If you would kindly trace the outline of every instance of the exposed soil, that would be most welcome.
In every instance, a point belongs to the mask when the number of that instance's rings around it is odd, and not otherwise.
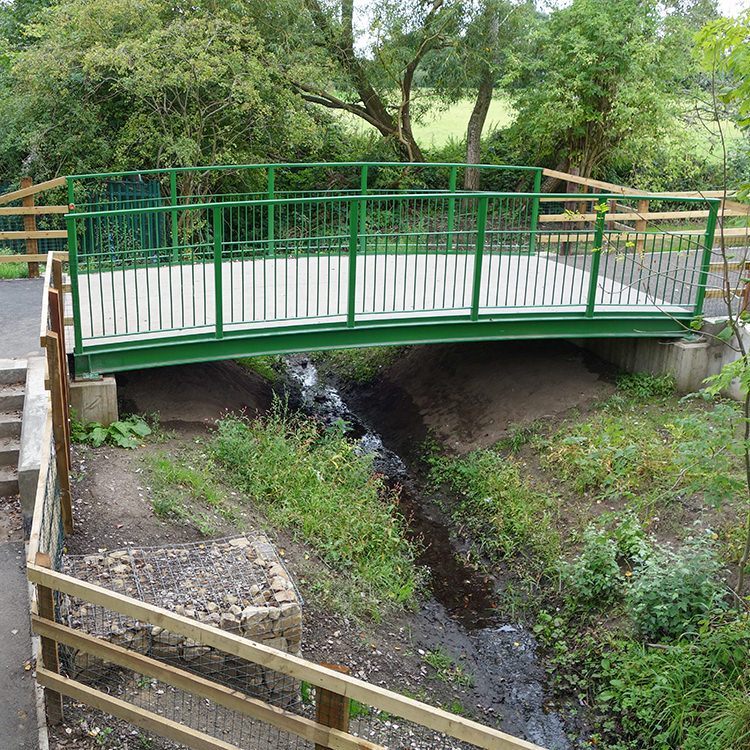
[[[613,394],[614,384],[604,375],[612,369],[593,355],[565,341],[521,341],[484,342],[455,345],[429,345],[413,347],[406,356],[384,368],[375,382],[368,386],[345,389],[347,398],[356,410],[371,421],[389,446],[406,458],[420,448],[429,431],[443,444],[460,454],[482,447],[493,445],[508,434],[509,426],[517,423],[528,424],[537,420],[556,420],[573,408],[584,410],[592,403]]]
[[[435,600],[425,601],[419,612],[402,614],[381,624],[353,622],[328,610],[318,602],[308,582],[312,567],[323,564],[289,535],[272,530],[256,510],[247,505],[240,515],[240,526],[263,528],[279,548],[305,600],[303,656],[313,660],[349,666],[353,675],[449,708],[457,701],[465,712],[484,722],[553,748],[551,737],[563,737],[561,723],[542,694],[543,675],[531,636],[521,624],[495,622],[496,627],[467,632],[450,602],[447,607]],[[521,344],[493,343],[415,347],[406,357],[387,368],[377,384],[348,394],[356,408],[376,425],[388,446],[413,459],[429,429],[459,453],[494,443],[506,434],[510,423],[559,418],[567,411],[607,396],[614,388],[600,373],[605,370],[572,345],[545,341]],[[132,450],[78,447],[73,460],[75,533],[67,539],[67,552],[76,554],[130,545],[147,546],[198,540],[203,536],[190,525],[159,520],[153,513],[145,459],[149,454],[178,452],[201,438],[212,421],[228,410],[264,411],[271,402],[271,389],[260,377],[231,362],[127,373],[118,377],[119,395],[126,410],[141,413],[159,412],[161,424],[171,435]],[[99,747],[89,732],[94,724],[114,727],[110,747],[143,747],[131,727],[70,707],[67,726],[53,729],[51,747]],[[423,659],[425,652],[443,647],[474,677],[471,686],[441,681]],[[213,521],[214,537],[235,534],[238,527],[217,516]],[[453,558],[454,548],[434,544],[431,554]],[[461,591],[444,590],[439,599],[460,601]],[[459,588],[464,582],[451,579],[442,588]],[[151,747],[172,747],[166,742]]]

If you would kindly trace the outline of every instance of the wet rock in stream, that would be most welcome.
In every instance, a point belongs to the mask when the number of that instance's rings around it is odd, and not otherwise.
[[[286,361],[289,379],[298,392],[302,408],[321,419],[327,426],[346,425],[348,436],[358,440],[362,451],[372,455],[375,468],[401,488],[401,511],[409,523],[411,537],[420,540],[424,550],[417,562],[430,570],[433,598],[423,602],[411,625],[413,641],[423,649],[435,651],[442,649],[453,657],[464,673],[471,676],[471,683],[459,690],[465,707],[506,732],[526,739],[551,750],[568,750],[572,747],[560,716],[550,705],[545,689],[545,674],[537,656],[538,644],[522,624],[500,622],[493,608],[494,591],[492,581],[459,559],[451,537],[451,530],[438,508],[424,498],[401,458],[385,446],[380,436],[351,411],[336,388],[329,384],[320,383],[315,365],[302,355],[288,355]]]

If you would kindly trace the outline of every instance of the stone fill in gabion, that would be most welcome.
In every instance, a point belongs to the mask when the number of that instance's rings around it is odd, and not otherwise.
[[[276,549],[261,532],[199,543],[150,548],[131,548],[63,558],[63,572],[73,576],[295,655],[300,655],[301,629],[301,599]],[[294,681],[254,664],[198,643],[188,638],[71,597],[62,597],[59,609],[61,622],[121,646],[176,665],[274,703],[287,704],[296,698],[299,687]],[[103,667],[101,660],[82,653],[66,653],[65,664],[71,676],[82,681],[95,682]]]

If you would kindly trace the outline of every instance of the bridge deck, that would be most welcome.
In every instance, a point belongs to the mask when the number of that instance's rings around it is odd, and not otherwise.
[[[89,344],[107,344],[212,332],[255,331],[299,325],[329,324],[346,325],[350,311],[349,258],[345,255],[308,255],[225,262],[216,266],[210,261],[191,264],[122,269],[79,275],[82,339]],[[475,274],[479,273],[478,316],[511,316],[523,313],[558,314],[585,313],[591,290],[591,277],[583,262],[545,254],[531,255],[485,255],[478,270],[474,255],[464,254],[368,254],[357,257],[354,288],[353,318],[356,325],[373,321],[468,316],[472,310]],[[594,313],[613,312],[637,315],[663,313],[682,316],[690,313],[694,284],[692,267],[683,269],[681,278],[673,278],[670,293],[660,298],[655,280],[651,290],[641,274],[634,274],[633,265],[619,267],[617,275],[606,268],[597,277],[594,292]],[[684,286],[688,292],[674,296],[675,284]],[[221,268],[220,285],[216,277],[216,267]]]

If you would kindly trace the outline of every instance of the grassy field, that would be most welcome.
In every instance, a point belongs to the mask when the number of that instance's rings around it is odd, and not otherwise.
[[[414,124],[414,133],[419,143],[426,147],[432,146],[439,147],[447,143],[450,138],[462,139],[465,135],[466,128],[473,106],[473,100],[467,99],[458,102],[446,108],[442,108],[437,101],[421,122]],[[501,97],[495,97],[491,103],[483,132],[485,136],[493,127],[503,127],[509,124],[514,118],[513,110],[507,100]],[[358,118],[347,113],[341,113],[341,117],[363,132],[374,130]]]

